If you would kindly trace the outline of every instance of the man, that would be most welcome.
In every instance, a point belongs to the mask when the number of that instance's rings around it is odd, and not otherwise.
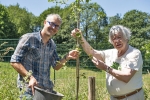
[[[12,56],[10,61],[13,68],[19,73],[18,78],[18,86],[22,91],[22,85],[21,81],[23,81],[23,78],[29,79],[29,81],[26,85],[28,84],[28,86],[26,86],[26,89],[24,95],[27,98],[31,98],[32,100],[32,96],[34,95],[34,86],[37,86],[41,88],[48,89],[51,93],[53,90],[53,84],[51,80],[50,79],[50,69],[51,65],[55,70],[58,70],[64,65],[62,64],[71,59],[76,59],[78,56],[78,52],[75,50],[70,51],[67,55],[65,55],[63,59],[60,60],[56,51],[56,45],[52,39],[51,39],[53,35],[54,35],[57,33],[62,22],[61,17],[57,14],[49,14],[44,22],[44,26],[43,28],[40,32],[34,33],[29,33],[25,34],[21,37],[14,53]],[[32,71],[32,75],[30,72],[28,71]]]

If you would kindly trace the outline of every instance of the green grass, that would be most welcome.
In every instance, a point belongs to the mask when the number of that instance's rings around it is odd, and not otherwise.
[[[105,84],[105,72],[101,72],[100,70],[98,71],[86,69],[81,68],[80,71],[79,88],[79,100],[88,100],[88,78],[91,77],[95,77],[96,91],[96,98],[105,98],[107,100],[108,100],[109,97],[105,87],[106,87]],[[66,96],[62,99],[65,100],[75,100],[76,96],[76,69],[73,67],[67,67],[67,68],[59,70],[60,71],[55,71],[56,73],[55,87],[54,89],[61,93],[62,93]],[[105,99],[101,99],[103,100]]]
[[[17,72],[11,67],[10,66],[8,63],[0,63],[0,100],[18,100],[16,99],[19,94],[18,89],[17,87],[16,89],[16,82]]]
[[[80,68],[80,72],[79,87],[79,96],[78,100],[88,100],[88,79],[91,75],[91,77],[95,77],[96,99],[97,100],[109,100],[109,95],[106,89],[105,78],[105,73],[106,72],[95,69],[91,69],[85,68],[87,69]],[[55,90],[63,94],[64,96],[63,100],[76,100],[76,71],[75,67],[64,67],[58,71],[55,71],[56,74],[55,78],[55,85],[54,90]],[[19,92],[16,84],[17,72],[11,67],[9,63],[6,63],[0,62],[0,100],[17,100],[18,96],[19,96]],[[144,88],[146,100],[150,100],[150,81],[149,76],[150,78],[150,74],[143,74],[143,78],[144,84],[143,88]],[[54,82],[54,71],[55,70],[51,69],[51,78]]]

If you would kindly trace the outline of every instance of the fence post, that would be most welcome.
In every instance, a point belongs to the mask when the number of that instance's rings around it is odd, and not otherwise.
[[[95,100],[95,77],[89,77],[88,80],[88,100]]]

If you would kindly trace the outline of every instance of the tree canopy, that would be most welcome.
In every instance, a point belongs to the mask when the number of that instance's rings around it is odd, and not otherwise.
[[[108,41],[108,36],[109,30],[111,26],[120,24],[125,26],[131,29],[132,34],[130,42],[130,46],[131,45],[141,50],[144,58],[148,58],[146,51],[150,48],[148,48],[148,44],[150,39],[150,14],[134,9],[125,13],[124,16],[117,14],[112,17],[107,17],[107,15],[105,11],[101,6],[96,3],[90,3],[86,2],[81,4],[81,9],[76,11],[80,11],[80,27],[83,33],[83,34],[90,44],[94,46],[95,49],[103,49],[112,48],[112,46]],[[73,8],[72,4],[68,5],[63,8],[61,8],[58,6],[54,6],[50,8],[48,8],[44,11],[38,16],[36,16],[33,14],[27,11],[26,8],[21,8],[18,3],[17,5],[11,5],[7,7],[2,5],[0,5],[0,38],[18,38],[23,34],[30,32],[32,32],[39,31],[43,26],[44,21],[47,15],[51,13],[57,13],[62,17],[62,21],[63,21],[60,29],[58,33],[52,38],[55,40],[56,44],[64,44],[68,47],[65,49],[69,49],[74,47],[75,39],[71,38],[70,34],[73,29],[77,27],[76,21],[76,17],[71,13],[76,13]]]
[[[6,7],[0,4],[0,36],[1,40],[3,38],[11,38],[15,37],[16,29],[15,24],[12,23],[10,17],[6,8]]]
[[[15,24],[17,32],[16,33],[17,37],[15,38],[17,38],[24,34],[29,32],[33,32],[34,28],[33,30],[34,27],[33,27],[35,20],[33,20],[37,18],[31,13],[26,10],[26,8],[20,8],[19,4],[15,4],[17,5],[11,5],[7,7],[8,13],[10,17],[9,19],[10,19],[13,24]]]

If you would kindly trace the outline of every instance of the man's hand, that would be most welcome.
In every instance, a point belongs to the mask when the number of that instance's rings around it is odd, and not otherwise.
[[[67,60],[73,59],[77,59],[79,56],[79,51],[77,50],[71,50],[66,57]]]
[[[32,94],[34,95],[34,85],[35,87],[38,83],[36,79],[32,76],[30,78],[28,88],[29,86],[32,90]]]

